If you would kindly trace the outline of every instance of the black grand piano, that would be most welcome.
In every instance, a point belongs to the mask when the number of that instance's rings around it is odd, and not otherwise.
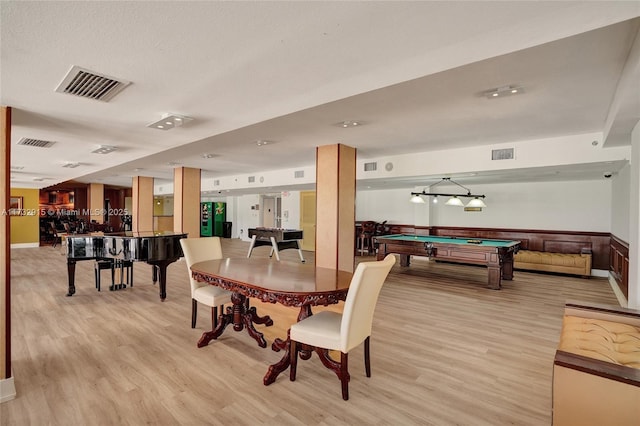
[[[183,254],[179,240],[187,237],[187,233],[159,232],[127,232],[99,235],[80,234],[67,236],[68,296],[72,296],[75,292],[75,266],[77,261],[96,259],[118,259],[128,261],[143,261],[153,266],[153,281],[159,281],[160,298],[163,302],[166,297],[166,270],[168,265],[178,260]]]

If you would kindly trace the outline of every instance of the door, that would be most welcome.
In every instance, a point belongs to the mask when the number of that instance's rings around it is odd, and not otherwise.
[[[316,191],[302,191],[300,194],[300,222],[303,233],[302,250],[315,251],[315,245],[316,237],[315,233],[316,227]]]
[[[266,228],[272,228],[276,227],[276,205],[275,198],[269,197],[263,197],[262,204],[263,217],[262,226]]]

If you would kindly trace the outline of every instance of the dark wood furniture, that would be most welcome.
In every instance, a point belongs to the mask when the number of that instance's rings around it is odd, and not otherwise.
[[[629,263],[629,244],[612,235],[610,245],[610,255],[609,270],[625,297],[628,298]]]
[[[184,233],[162,232],[124,232],[110,235],[72,235],[67,237],[68,296],[75,294],[75,266],[77,261],[95,259],[114,259],[120,261],[143,261],[153,266],[153,282],[159,281],[160,300],[164,301],[166,297],[166,270],[168,265],[178,260],[183,255],[179,240],[188,236]]]
[[[262,348],[267,346],[262,334],[255,330],[253,323],[268,323],[270,318],[256,316],[255,307],[248,308],[247,297],[259,298],[263,302],[276,303],[299,308],[298,321],[312,315],[311,306],[335,304],[346,299],[352,273],[293,262],[274,262],[269,259],[247,258],[229,258],[195,263],[191,268],[193,277],[197,280],[221,287],[235,293],[232,298],[233,306],[227,308],[227,313],[221,314],[216,329],[204,333],[198,343],[198,347],[206,346],[210,341],[220,336],[226,327],[232,323],[235,331],[241,331],[246,327],[248,332]],[[263,380],[264,385],[272,384],[279,374],[290,366],[290,344],[288,335],[286,340],[276,339],[271,346],[275,352],[284,350],[284,354],[280,361],[270,366]],[[300,352],[300,359],[308,359],[311,355],[310,350],[304,350]]]
[[[411,255],[423,256],[456,263],[487,265],[488,273],[488,287],[492,289],[501,289],[501,279],[512,280],[513,276],[513,256],[520,246],[520,241],[478,239],[472,240],[464,238],[429,236],[407,235],[400,234],[375,237],[377,249],[377,260],[382,260],[387,254],[394,253],[400,254],[401,266],[409,266]]]
[[[377,227],[377,223],[373,221],[366,221],[362,222],[356,237],[356,248],[357,252],[361,255],[365,254],[370,255],[375,253],[373,238],[376,234]]]
[[[248,228],[248,235],[252,238],[248,252],[247,257],[250,257],[254,248],[260,246],[271,246],[270,258],[274,253],[277,260],[280,261],[279,251],[287,249],[297,249],[301,262],[305,262],[299,241],[303,239],[303,231],[291,229],[267,228],[258,227],[260,228]]]

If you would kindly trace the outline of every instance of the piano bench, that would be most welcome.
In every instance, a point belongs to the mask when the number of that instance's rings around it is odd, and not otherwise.
[[[110,259],[99,259],[94,262],[95,285],[96,288],[99,292],[101,289],[101,271],[105,269],[111,270],[111,285],[113,286],[115,279],[115,274],[114,261]]]

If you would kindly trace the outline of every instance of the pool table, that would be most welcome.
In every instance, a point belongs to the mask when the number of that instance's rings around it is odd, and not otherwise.
[[[512,280],[513,276],[513,256],[519,249],[520,241],[477,239],[462,237],[403,235],[392,235],[376,236],[374,243],[377,249],[377,259],[382,260],[387,254],[394,253],[400,254],[401,266],[410,266],[410,255],[423,256],[440,260],[459,263],[486,265],[488,269],[488,287],[492,289],[501,289],[501,279]]]

